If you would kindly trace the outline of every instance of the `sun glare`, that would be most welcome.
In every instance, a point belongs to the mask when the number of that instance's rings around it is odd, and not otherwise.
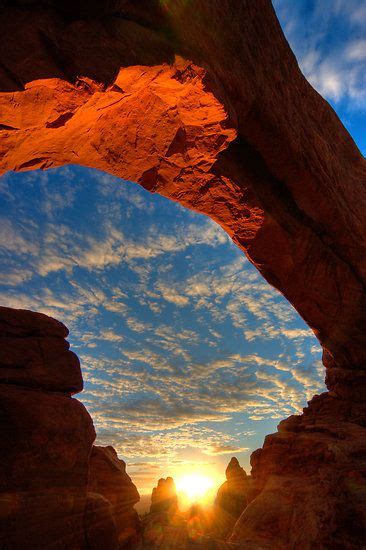
[[[195,473],[190,474],[186,474],[177,479],[176,484],[177,492],[183,497],[187,504],[199,502],[202,503],[206,501],[210,498],[212,490],[215,484],[213,479],[207,476]]]

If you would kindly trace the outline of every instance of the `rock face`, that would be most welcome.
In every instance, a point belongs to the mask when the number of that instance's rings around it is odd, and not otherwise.
[[[245,471],[240,465],[237,458],[233,457],[230,461],[226,469],[226,477],[227,481],[222,484],[218,491],[214,507],[213,528],[214,533],[219,537],[225,539],[230,535],[237,520],[240,516],[249,502],[251,485],[250,478]]]
[[[109,446],[105,447],[93,446],[92,452],[90,458],[90,467],[88,491],[94,493],[98,493],[103,496],[112,508],[111,512],[116,526],[118,539],[118,544],[120,548],[130,547],[138,542],[140,531],[140,521],[137,513],[133,507],[140,499],[137,489],[126,472],[126,464],[118,458],[117,454],[113,447]]]
[[[5,548],[84,548],[84,518],[90,453],[95,434],[91,418],[81,403],[71,398],[70,394],[83,388],[79,364],[74,354],[68,350],[68,345],[64,340],[68,333],[65,326],[44,315],[26,311],[0,308],[0,384],[1,404],[0,427],[0,455],[1,459],[0,478],[0,547]]]
[[[167,479],[161,478],[158,482],[157,487],[153,488],[151,500],[150,514],[158,513],[165,512],[163,513],[173,514],[177,511],[178,507],[178,500],[174,480],[170,477],[165,478]]]
[[[82,380],[79,362],[64,339],[69,333],[63,324],[42,314],[0,307],[0,461],[0,547],[11,550],[21,548],[46,548],[82,550],[117,550],[134,545],[138,540],[139,520],[133,505],[140,499],[136,489],[126,472],[124,462],[120,460],[112,447],[93,447],[95,433],[92,421],[84,406],[70,395],[82,389]]]
[[[351,403],[341,395],[330,392],[313,398],[302,415],[291,417],[280,423],[278,433],[266,437],[263,448],[253,453],[251,459],[254,497],[237,522],[230,540],[238,542],[246,548],[301,548],[307,550],[314,548],[364,548],[366,544],[366,407],[363,399]]]
[[[302,417],[286,421],[253,458],[253,478],[258,493],[236,525],[233,538],[255,545],[283,547],[362,547],[364,534],[363,493],[366,356],[366,162],[330,106],[313,90],[302,75],[281,30],[269,0],[166,0],[150,0],[76,1],[18,2],[4,2],[1,10],[0,65],[0,170],[25,170],[51,167],[73,162],[100,169],[138,183],[218,221],[269,282],[282,292],[310,326],[323,346],[329,393],[313,401]],[[38,332],[25,335],[35,340],[19,361],[19,373],[10,367],[11,358],[4,356],[5,380],[14,385],[21,380],[24,400],[53,389],[46,363],[37,356]],[[51,342],[52,357],[67,356],[68,374],[59,381],[67,412],[71,393],[77,390],[76,364],[65,348]],[[306,514],[299,507],[304,498]],[[5,331],[2,336],[12,339],[13,335]],[[44,322],[33,319],[38,328]]]

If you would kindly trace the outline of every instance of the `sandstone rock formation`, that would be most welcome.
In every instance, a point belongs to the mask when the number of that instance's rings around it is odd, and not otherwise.
[[[0,312],[0,388],[1,400],[0,431],[0,455],[1,459],[0,478],[0,547],[8,549],[25,548],[84,548],[84,522],[90,450],[95,436],[92,420],[82,404],[70,397],[70,393],[80,390],[82,386],[79,364],[64,340],[68,333],[64,325],[41,314],[1,307]]]
[[[366,410],[364,398],[350,402],[347,397],[331,392],[312,398],[303,415],[289,417],[280,423],[278,433],[267,436],[263,447],[251,455],[254,497],[237,522],[230,540],[238,542],[240,546],[247,548],[279,549],[300,548],[306,550],[317,548],[339,548],[360,549],[366,546]]]
[[[40,314],[27,311],[17,311],[7,308],[2,308],[0,324],[1,341],[0,354],[0,383],[7,384],[14,384],[20,386],[49,391],[56,391],[71,395],[82,391],[83,385],[79,361],[76,355],[70,351],[68,342],[64,339],[68,334],[66,327],[57,321]]]
[[[9,550],[25,548],[40,549],[46,548],[84,550],[120,550],[137,542],[140,528],[138,516],[132,506],[140,499],[136,489],[126,472],[124,462],[120,460],[112,447],[92,447],[95,435],[92,420],[83,405],[70,395],[82,389],[82,379],[78,358],[71,352],[65,338],[69,332],[63,324],[42,314],[0,307],[0,461],[0,547]]]
[[[153,488],[151,499],[150,513],[164,513],[173,514],[177,511],[178,507],[178,500],[174,480],[170,477],[165,478],[167,479],[162,478],[158,480],[157,487]]]
[[[302,418],[288,420],[253,458],[253,477],[258,490],[236,527],[233,537],[250,545],[310,545],[319,537],[316,547],[326,548],[329,541],[337,547],[360,547],[364,542],[363,483],[365,411],[364,404],[366,345],[366,185],[366,162],[330,106],[306,82],[282,33],[269,0],[172,0],[110,1],[94,0],[90,3],[50,0],[43,2],[2,2],[0,49],[0,170],[46,168],[72,162],[98,168],[138,183],[217,220],[271,284],[281,291],[309,324],[323,346],[329,393],[314,400]],[[39,361],[36,373],[30,377],[27,365],[35,362],[31,355],[22,366],[21,380],[27,385],[26,397],[45,390],[49,383],[47,368]],[[298,496],[306,499],[306,514],[297,513]],[[63,399],[75,389],[75,380],[69,381]],[[295,510],[292,524],[284,510]],[[312,500],[318,516],[311,512]]]
[[[170,477],[159,479],[157,486],[152,489],[150,512],[143,519],[143,548],[185,548],[188,540],[187,528],[185,519],[179,514],[178,507],[178,500],[174,480]]]
[[[72,162],[98,168],[132,181],[212,217],[223,226],[270,283],[283,292],[317,334],[331,361],[341,368],[362,364],[366,358],[365,327],[366,319],[364,258],[366,245],[364,225],[366,162],[333,111],[304,79],[282,33],[269,0],[223,0],[217,1],[153,0],[136,3],[131,0],[95,1],[86,9],[83,1],[61,3],[49,0],[46,5],[21,0],[3,5],[0,52],[1,170],[46,168]]]
[[[117,530],[118,542],[119,548],[130,548],[138,542],[140,531],[140,521],[137,513],[133,507],[139,500],[139,495],[135,486],[126,472],[126,464],[118,458],[117,454],[113,447],[109,446],[105,447],[93,446],[92,452],[90,458],[90,470],[89,475],[88,492],[97,493],[105,497],[107,504],[111,506],[111,514],[114,520]]]
[[[250,497],[250,477],[240,465],[236,457],[232,457],[226,469],[226,477],[227,481],[222,484],[218,491],[215,502],[213,520],[213,530],[221,539],[226,539],[231,533],[235,524],[247,505]]]

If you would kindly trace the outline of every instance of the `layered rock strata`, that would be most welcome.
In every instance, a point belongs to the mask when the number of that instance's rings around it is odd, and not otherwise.
[[[112,447],[93,447],[95,433],[92,420],[83,405],[70,396],[83,388],[79,360],[69,349],[69,345],[65,340],[69,332],[63,324],[40,313],[0,307],[0,547],[9,550],[17,550],[23,548],[37,549],[114,550],[131,547],[139,540],[140,522],[133,506],[139,499],[138,491],[125,471],[125,463],[120,460]]]
[[[78,360],[64,340],[68,333],[64,325],[41,314],[1,307],[0,312],[0,461],[0,547],[8,549],[25,548],[83,548],[85,543],[84,514],[87,498],[89,456],[95,436],[92,420],[83,405],[69,395],[82,389],[82,382]]]

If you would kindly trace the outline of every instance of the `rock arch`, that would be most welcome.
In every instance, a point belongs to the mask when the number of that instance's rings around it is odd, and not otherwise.
[[[341,524],[346,542],[351,544],[365,534],[365,511],[357,505],[349,485],[342,486],[343,496],[334,497],[332,483],[341,474],[361,479],[360,465],[352,456],[366,456],[361,441],[366,417],[364,404],[366,344],[366,231],[366,162],[331,107],[314,91],[302,75],[281,30],[269,0],[143,0],[138,3],[128,0],[80,2],[31,2],[20,0],[14,3],[3,2],[0,77],[0,133],[1,171],[46,168],[72,162],[98,168],[138,183],[209,216],[221,224],[269,282],[281,291],[315,332],[324,349],[324,363],[327,368],[327,384],[331,392],[313,401],[303,417],[290,418],[253,458],[254,476],[258,482],[258,496],[245,512],[234,534],[235,539],[262,544],[276,536],[258,526],[258,506],[268,510],[268,517],[277,516],[276,529],[288,533],[278,538],[284,548],[304,544],[300,530],[281,519],[299,497],[314,505],[319,479],[315,472],[317,461],[325,462],[328,448],[332,465],[323,471],[324,491],[319,499],[328,502],[328,515],[316,522],[309,507],[307,520],[299,516],[313,530],[309,540],[332,544]],[[344,528],[345,515],[338,511],[337,497],[356,519],[357,529]],[[308,474],[307,492],[300,489],[299,479]],[[309,468],[298,470],[301,455]],[[281,504],[272,510],[273,493]],[[319,457],[306,446],[319,446]],[[339,426],[332,434],[330,427],[336,418]],[[339,444],[342,432],[347,443]]]

